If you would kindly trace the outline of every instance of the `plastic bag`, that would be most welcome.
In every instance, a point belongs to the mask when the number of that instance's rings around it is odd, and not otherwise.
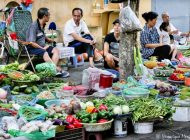
[[[36,107],[27,106],[23,106],[19,109],[18,113],[20,117],[24,117],[27,121],[36,120],[45,120],[45,119],[48,114],[48,112],[44,111],[45,110],[34,108]],[[29,116],[25,114],[27,114],[32,114]]]
[[[101,71],[101,69],[95,68],[90,68],[83,70],[82,85],[88,86],[90,88],[94,88],[96,83],[100,83],[99,82]]]
[[[120,20],[122,31],[123,32],[127,32],[140,31],[142,30],[142,26],[139,19],[137,17],[130,7],[131,6],[126,6],[125,8],[121,9],[120,16]]]
[[[45,63],[37,64],[35,68],[36,68],[37,72],[41,73],[39,74],[45,77],[48,77],[55,76],[57,72],[56,69],[56,65],[54,63],[50,63],[46,62]]]
[[[12,130],[8,131],[9,134],[15,137],[24,136],[31,140],[40,140],[38,139],[42,140],[46,140],[50,138],[55,137],[55,130],[53,129],[51,130],[49,130],[45,132],[37,132],[27,133],[20,131],[16,130]]]

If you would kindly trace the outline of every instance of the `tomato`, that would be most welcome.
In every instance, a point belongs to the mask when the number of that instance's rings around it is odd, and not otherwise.
[[[75,128],[81,128],[82,126],[82,124],[78,122],[74,122],[73,124]]]
[[[109,121],[106,119],[101,119],[97,121],[99,122],[97,123],[104,123]]]
[[[74,119],[75,118],[71,115],[69,115],[66,117],[66,121],[71,124],[73,123]]]
[[[66,129],[74,129],[76,127],[72,124],[68,124],[70,125],[66,125]]]

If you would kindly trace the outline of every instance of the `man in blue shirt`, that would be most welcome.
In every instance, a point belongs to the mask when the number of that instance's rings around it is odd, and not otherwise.
[[[54,41],[46,37],[45,32],[44,34],[44,29],[47,22],[49,21],[50,17],[49,9],[45,8],[40,8],[37,15],[38,17],[38,19],[30,25],[27,31],[26,36],[26,41],[31,43],[30,44],[28,47],[28,50],[30,54],[34,54],[40,56],[42,56],[45,62],[50,62],[55,64],[58,72],[62,72],[62,75],[65,77],[69,76],[69,73],[67,72],[63,72],[60,67],[57,66],[59,59],[59,51],[58,49],[51,46],[46,45],[46,42],[50,43],[54,43],[52,42]]]

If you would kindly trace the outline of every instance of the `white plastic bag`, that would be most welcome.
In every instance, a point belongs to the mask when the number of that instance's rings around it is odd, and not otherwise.
[[[89,68],[84,70],[83,70],[82,85],[88,86],[90,88],[94,88],[96,83],[99,83],[100,75],[102,70],[97,68]]]
[[[129,5],[125,7],[126,8],[121,9],[120,16],[120,20],[122,31],[123,32],[127,32],[140,31],[142,30],[142,26],[140,22],[140,21],[132,10]]]

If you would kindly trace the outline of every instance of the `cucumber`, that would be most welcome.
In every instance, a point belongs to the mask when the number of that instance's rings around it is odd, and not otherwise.
[[[19,95],[20,93],[15,91],[11,91],[11,94],[15,95]]]

